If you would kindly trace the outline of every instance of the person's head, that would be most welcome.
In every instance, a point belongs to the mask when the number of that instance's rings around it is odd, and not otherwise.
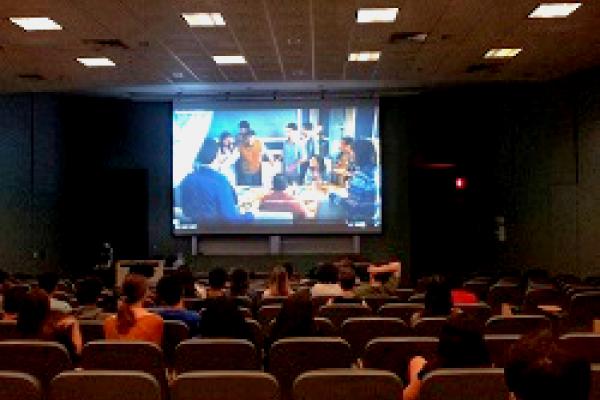
[[[59,281],[59,275],[53,272],[46,272],[38,275],[38,287],[44,290],[47,294],[51,296],[54,291],[55,291]]]
[[[278,173],[280,174],[276,174],[273,178],[273,190],[276,191],[282,192],[286,190],[288,183],[286,177],[282,174]]]
[[[181,282],[179,278],[174,275],[169,276],[164,276],[157,282],[156,290],[159,301],[169,307],[173,307],[181,305],[183,293],[183,287]]]
[[[336,266],[331,263],[327,262],[319,265],[316,275],[317,279],[319,283],[328,284],[334,284],[338,282],[338,270]]]
[[[213,139],[208,138],[204,140],[204,141],[200,149],[197,154],[195,161],[195,165],[210,165],[215,159],[217,155],[218,150],[218,146],[217,142]]]
[[[349,291],[353,290],[355,283],[356,279],[356,275],[354,271],[351,267],[344,266],[340,268],[339,273],[339,277],[340,285],[344,291]]]
[[[87,306],[96,305],[99,297],[102,291],[102,282],[100,279],[93,277],[89,277],[81,281],[77,284],[76,293],[76,297],[80,305]]]
[[[451,290],[449,286],[443,278],[439,276],[433,276],[427,285],[424,299],[425,307],[424,315],[429,316],[446,316],[450,314],[452,307],[452,303]]]
[[[295,337],[310,336],[314,335],[315,330],[313,316],[313,305],[308,291],[301,291],[291,296],[284,301],[281,309],[274,323],[271,335],[272,339],[276,340],[288,337]]]
[[[373,273],[373,278],[374,284],[379,286],[384,285],[388,282],[393,275],[391,272],[379,272],[374,274]]]
[[[270,292],[272,296],[288,296],[290,291],[288,277],[286,270],[282,266],[277,266],[273,268],[270,276],[268,285]]]
[[[239,124],[239,133],[243,135],[249,132],[250,130],[250,125],[248,121],[244,120],[241,120]]]
[[[489,354],[484,340],[483,331],[483,325],[478,321],[472,317],[463,313],[451,315],[442,328],[439,339],[437,355],[442,368],[456,368],[487,367],[491,365]]]
[[[341,140],[341,151],[348,154],[353,152],[353,148],[354,142],[353,138],[349,137],[343,137]]]
[[[118,308],[117,315],[117,331],[122,334],[126,333],[135,325],[136,321],[133,307],[141,307],[144,300],[147,294],[148,287],[146,278],[144,276],[136,274],[128,274],[123,281],[121,288],[121,302]]]
[[[219,337],[226,338],[249,339],[249,334],[248,329],[244,317],[234,299],[229,297],[219,297],[207,300],[205,309],[202,313],[201,334],[202,337]]]
[[[45,323],[50,315],[50,298],[46,292],[46,291],[40,288],[34,288],[24,295],[22,299],[17,318],[17,330],[26,337],[33,336],[37,336],[42,330]]]
[[[516,400],[562,400],[566,399],[573,400],[587,400],[589,396],[591,375],[589,362],[574,356],[559,346],[556,340],[549,331],[541,331],[523,337],[511,347],[505,369],[505,380],[508,388]]]
[[[312,132],[313,128],[313,124],[309,122],[305,122],[307,123],[303,123],[302,127],[302,131],[304,136],[309,136]]]
[[[23,299],[27,292],[27,288],[25,286],[17,285],[10,285],[5,287],[3,295],[3,302],[4,314],[15,315],[19,312]]]
[[[249,286],[249,280],[248,273],[245,269],[239,268],[235,268],[231,273],[230,295],[235,296],[243,296],[247,295],[248,290]]]
[[[225,131],[221,133],[219,140],[219,145],[221,149],[232,149],[235,141],[233,135],[229,132]]]
[[[288,140],[293,141],[296,139],[297,127],[298,126],[294,123],[288,123],[285,128],[285,130],[286,136]]]
[[[246,145],[251,145],[254,143],[255,137],[256,134],[254,130],[249,130],[247,131],[242,133],[241,135],[242,143],[244,143]]]
[[[183,287],[184,297],[195,297],[195,279],[191,270],[187,265],[183,265],[178,268],[175,274],[181,283]]]
[[[210,289],[215,290],[223,290],[225,287],[227,281],[228,275],[225,269],[220,267],[216,267],[209,271],[208,280],[209,285]]]
[[[360,168],[373,168],[376,164],[376,155],[374,146],[372,142],[368,140],[359,140],[354,143],[355,164]]]

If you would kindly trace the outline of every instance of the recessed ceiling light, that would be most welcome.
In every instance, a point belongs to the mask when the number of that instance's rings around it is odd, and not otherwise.
[[[362,51],[364,52],[360,52],[350,53],[348,57],[348,61],[355,62],[361,62],[378,61],[380,57],[381,53],[380,51]]]
[[[398,8],[362,8],[357,11],[356,17],[357,23],[390,23],[395,21],[399,10]]]
[[[113,67],[117,65],[110,59],[105,57],[81,57],[76,60],[87,67]]]
[[[580,7],[582,3],[575,2],[573,3],[543,3],[538,6],[530,15],[529,13],[529,18],[564,18],[573,13],[576,9]]]
[[[12,23],[17,25],[27,31],[33,31],[56,30],[62,30],[62,26],[57,23],[53,20],[49,18],[45,17],[13,17],[9,19]]]
[[[485,54],[483,58],[490,59],[499,59],[512,58],[518,55],[522,50],[521,48],[496,48],[488,50]]]
[[[173,74],[172,72],[172,77],[176,79],[182,79],[184,76],[185,75],[181,72],[174,72]]]
[[[229,55],[225,56],[213,56],[213,59],[216,63],[220,65],[235,64],[246,64],[247,62],[244,56],[240,55]]]
[[[182,16],[186,21],[190,27],[208,27],[225,26],[226,24],[222,14],[218,13],[183,13]]]

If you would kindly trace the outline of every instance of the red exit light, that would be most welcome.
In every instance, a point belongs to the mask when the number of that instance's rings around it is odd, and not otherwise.
[[[467,181],[466,178],[462,177],[457,177],[455,181],[455,185],[457,190],[462,190],[466,189],[467,185]]]

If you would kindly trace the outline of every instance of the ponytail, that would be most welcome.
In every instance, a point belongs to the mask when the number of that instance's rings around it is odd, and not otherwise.
[[[135,315],[130,305],[126,301],[122,301],[118,308],[117,315],[117,332],[120,334],[126,334],[135,324]]]
[[[125,279],[122,285],[122,291],[123,299],[117,310],[117,332],[120,334],[126,334],[135,325],[136,321],[135,315],[132,306],[142,300],[146,294],[147,288],[147,283],[145,278],[139,275],[133,274],[128,274]]]

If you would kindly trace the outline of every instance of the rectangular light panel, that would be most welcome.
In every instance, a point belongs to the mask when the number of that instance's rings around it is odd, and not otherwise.
[[[227,55],[225,56],[213,56],[213,59],[217,64],[222,65],[246,64],[247,62],[244,56],[240,55]]]
[[[81,58],[77,58],[77,61],[86,66],[87,67],[113,67],[117,65],[110,59],[105,57],[83,57]]]
[[[499,48],[495,49],[490,49],[485,53],[484,58],[489,59],[499,59],[512,58],[518,55],[522,50],[521,48]]]
[[[41,31],[58,30],[62,30],[62,26],[57,23],[53,20],[49,18],[45,17],[13,17],[9,19],[13,24],[17,25],[27,31]]]
[[[396,20],[399,9],[397,8],[362,8],[357,11],[356,17],[357,23],[390,23]]]
[[[541,3],[529,16],[529,18],[564,18],[568,16],[581,6],[581,3]]]
[[[378,61],[380,57],[381,53],[380,51],[364,51],[362,52],[358,52],[350,53],[348,57],[348,61],[355,62],[371,62]]]
[[[212,27],[225,26],[226,24],[222,14],[218,13],[183,13],[182,16],[190,27]]]

